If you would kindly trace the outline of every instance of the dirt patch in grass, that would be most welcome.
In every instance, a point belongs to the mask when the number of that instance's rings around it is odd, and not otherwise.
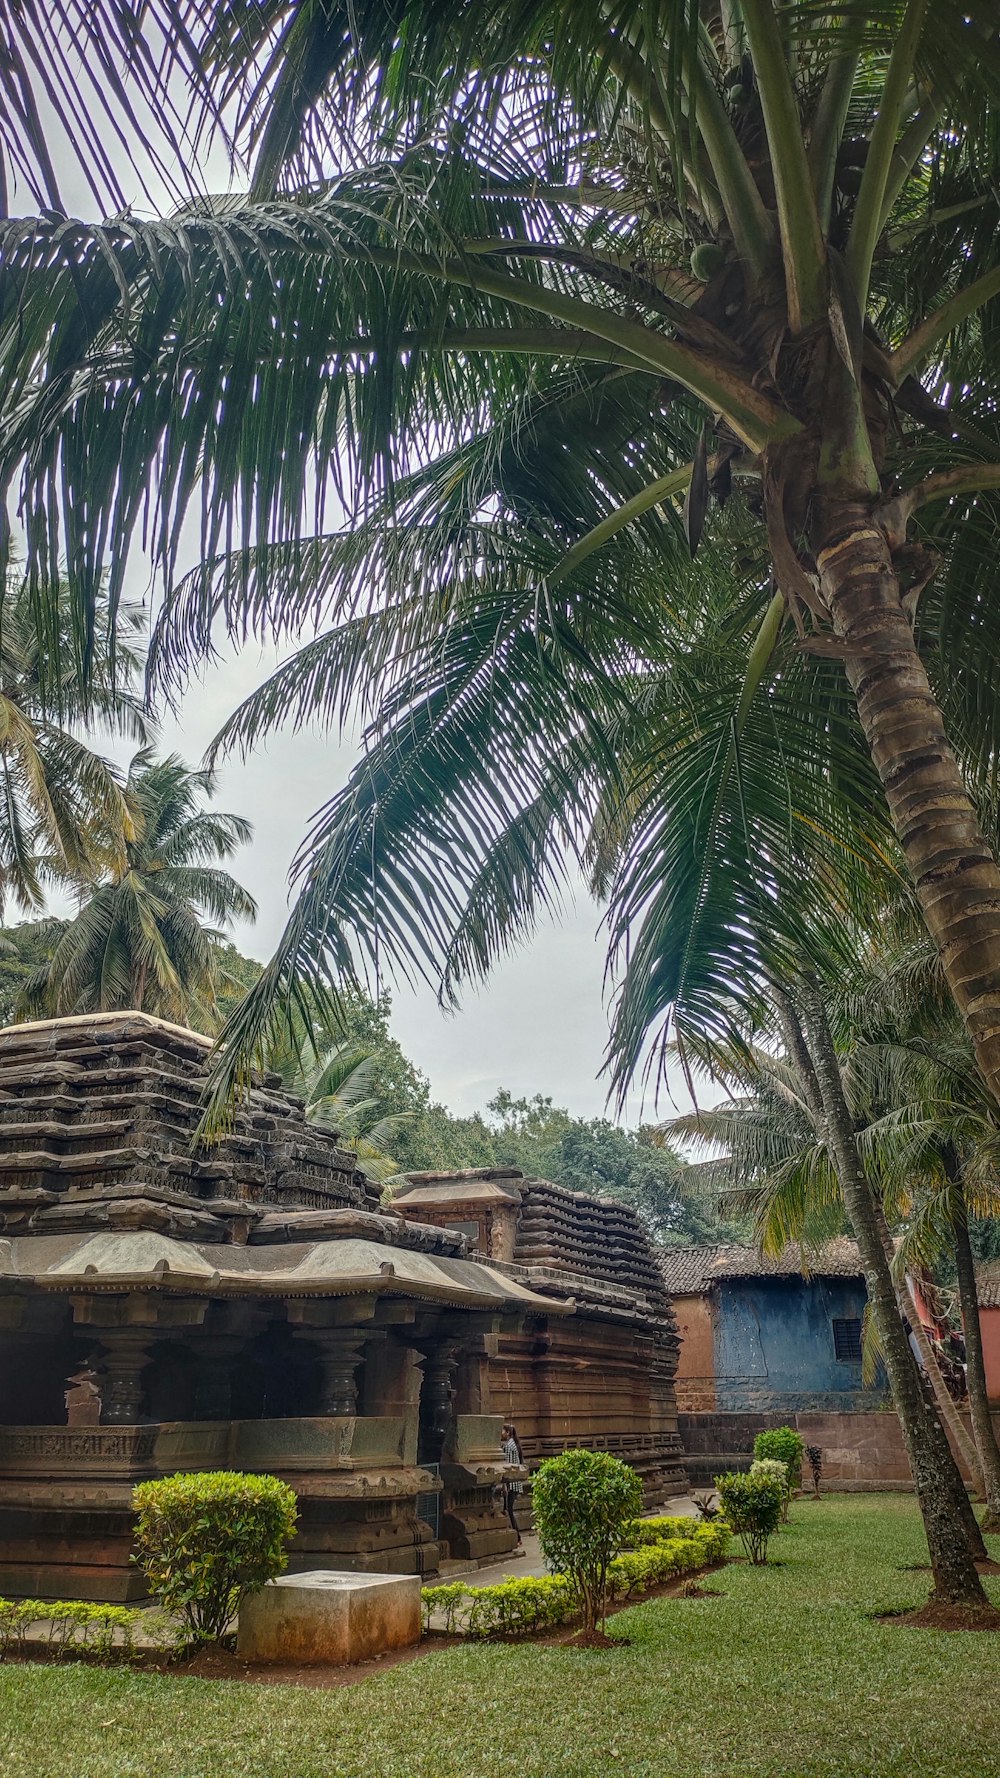
[[[129,1665],[143,1672],[152,1672],[175,1678],[189,1677],[212,1680],[235,1680],[247,1683],[281,1684],[325,1689],[352,1685],[381,1672],[432,1652],[428,1643],[442,1645],[463,1640],[458,1637],[430,1636],[417,1645],[387,1653],[373,1661],[347,1666],[308,1665],[284,1665],[247,1662],[232,1650],[219,1646],[202,1649],[187,1658],[140,1651]],[[78,1662],[93,1667],[109,1665],[82,1651],[73,1655],[49,1653],[42,1649],[7,1655],[7,1664],[66,1666]]]
[[[1000,1610],[990,1604],[984,1607],[954,1605],[932,1600],[920,1608],[903,1612],[882,1614],[874,1620],[890,1626],[952,1632],[967,1632],[1000,1631]]]

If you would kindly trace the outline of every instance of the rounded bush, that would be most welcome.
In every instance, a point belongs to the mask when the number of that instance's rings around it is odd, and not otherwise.
[[[785,1426],[757,1433],[754,1442],[754,1458],[780,1461],[786,1465],[788,1474],[788,1488],[790,1493],[801,1486],[801,1471],[805,1445],[803,1437],[791,1427]]]
[[[541,1549],[550,1568],[567,1576],[582,1610],[585,1630],[593,1630],[605,1615],[608,1565],[625,1545],[643,1503],[642,1483],[634,1469],[611,1455],[579,1449],[566,1451],[542,1463],[533,1480],[533,1508]]]
[[[218,1640],[235,1614],[241,1594],[258,1590],[287,1566],[286,1545],[295,1530],[297,1515],[296,1497],[292,1489],[276,1477],[224,1471],[177,1475],[137,1485],[132,1495],[136,1513],[135,1558],[163,1609],[181,1612],[195,1641]]]
[[[784,1495],[784,1489],[777,1475],[758,1472],[754,1473],[732,1473],[716,1476],[715,1481],[726,1520],[732,1531],[740,1537],[750,1562],[756,1565],[766,1563],[769,1538],[777,1529],[781,1519]]]

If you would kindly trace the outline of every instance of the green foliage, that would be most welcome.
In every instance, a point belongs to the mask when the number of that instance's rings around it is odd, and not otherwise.
[[[476,1639],[508,1638],[527,1635],[568,1621],[579,1614],[581,1606],[579,1591],[566,1574],[556,1574],[540,1577],[512,1577],[489,1587],[473,1587],[460,1582],[422,1589],[425,1630],[436,1617],[442,1630]],[[617,1602],[628,1600],[678,1575],[696,1570],[723,1560],[731,1537],[727,1525],[704,1527],[689,1519],[665,1518],[634,1522],[626,1529],[628,1542],[637,1546],[614,1557],[607,1565],[607,1599]]]
[[[635,1470],[609,1454],[579,1449],[566,1451],[542,1463],[533,1478],[532,1497],[536,1527],[542,1552],[549,1566],[567,1578],[583,1611],[585,1629],[592,1630],[604,1615],[608,1567],[614,1556],[623,1548],[642,1504],[642,1484]]]
[[[788,1489],[793,1490],[801,1486],[801,1466],[806,1447],[804,1438],[793,1428],[785,1426],[759,1431],[754,1440],[754,1459],[776,1460],[786,1465]]]
[[[66,585],[58,583],[43,634],[39,627],[29,584],[12,575],[4,590],[0,653],[0,914],[10,899],[26,910],[44,904],[46,884],[88,881],[106,858],[123,856],[129,814],[118,770],[80,737],[97,715],[110,732],[142,742],[147,730],[136,689],[141,661],[134,642],[145,621],[138,607],[123,601],[116,620],[116,639],[108,631],[109,606],[102,592],[97,603],[103,622],[90,667],[93,695],[85,698],[71,639]]]
[[[757,1565],[766,1563],[769,1539],[778,1528],[782,1515],[785,1492],[779,1479],[771,1474],[731,1473],[715,1477],[715,1484],[720,1496],[723,1512],[730,1529],[740,1537],[750,1562]]]
[[[63,927],[49,958],[24,982],[19,1005],[30,1017],[135,1008],[201,1027],[213,1021],[221,958],[218,932],[206,922],[256,917],[254,900],[220,864],[252,836],[251,824],[236,815],[212,811],[201,806],[215,791],[214,773],[190,768],[175,755],[158,760],[145,748],[132,759],[125,787],[131,829],[117,853],[105,856],[77,916]]]
[[[0,1659],[24,1652],[29,1631],[33,1645],[41,1638],[47,1653],[75,1657],[82,1653],[104,1664],[132,1661],[136,1651],[135,1633],[141,1614],[146,1621],[149,1615],[118,1605],[76,1601],[8,1600],[0,1598]]]
[[[695,1518],[685,1515],[660,1515],[638,1519],[628,1528],[627,1547],[638,1548],[677,1539],[697,1540],[702,1534],[704,1529]]]
[[[0,1711],[3,1778],[500,1778],[793,1778],[995,1778],[1000,1731],[996,1636],[901,1630],[880,1621],[881,1614],[910,1609],[927,1598],[926,1543],[913,1495],[832,1495],[800,1516],[786,1534],[789,1559],[762,1574],[742,1562],[725,1569],[716,1598],[651,1598],[631,1606],[612,1626],[625,1641],[613,1653],[590,1655],[553,1645],[466,1643],[438,1656],[375,1668],[373,1680],[342,1686],[206,1683],[177,1672],[108,1674],[80,1663],[0,1665]],[[987,1577],[988,1591],[1000,1598],[1000,1578]]]
[[[753,1477],[761,1476],[773,1478],[782,1490],[782,1522],[788,1522],[791,1493],[788,1466],[782,1460],[773,1458],[755,1458],[751,1464],[749,1473]]]
[[[459,1118],[432,1099],[429,1080],[411,1063],[391,1033],[391,997],[385,992],[374,1001],[357,988],[339,995],[335,1019],[315,1012],[318,1053],[298,1018],[265,1057],[288,1087],[301,1092],[328,1054],[353,1051],[365,1057],[365,1133],[392,1120],[388,1147],[400,1171],[449,1170],[470,1167],[519,1166],[527,1177],[542,1177],[575,1190],[611,1196],[635,1209],[659,1239],[668,1242],[723,1240],[745,1236],[743,1225],[719,1221],[714,1195],[692,1185],[706,1170],[690,1168],[653,1127],[630,1132],[604,1119],[577,1119],[542,1093],[517,1099],[504,1089],[496,1094],[483,1113]],[[333,1123],[343,1116],[336,1106],[330,1112]]]
[[[19,1004],[26,981],[49,961],[60,937],[68,924],[62,919],[48,918],[36,921],[24,922],[0,930],[0,1026],[13,1023],[18,1014]]]
[[[275,1477],[224,1471],[177,1475],[139,1484],[134,1491],[136,1560],[163,1609],[181,1611],[195,1642],[221,1638],[236,1611],[241,1593],[256,1591],[287,1566],[286,1544],[294,1533],[297,1517],[296,1498],[292,1489]]]
[[[564,1575],[554,1574],[540,1577],[511,1577],[493,1586],[472,1587],[459,1583],[422,1589],[422,1598],[425,1630],[434,1615],[443,1614],[445,1631],[476,1639],[524,1636],[563,1623],[575,1615],[579,1607],[573,1586]]]

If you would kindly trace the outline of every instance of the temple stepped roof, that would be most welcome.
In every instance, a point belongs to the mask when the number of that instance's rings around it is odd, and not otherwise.
[[[81,1236],[32,1236],[0,1241],[0,1285],[23,1284],[62,1291],[76,1287],[90,1292],[136,1290],[219,1296],[281,1297],[378,1295],[428,1300],[452,1306],[491,1310],[560,1312],[515,1278],[481,1262],[393,1246],[354,1237],[316,1242],[303,1241],[253,1247],[180,1241],[148,1229]]]
[[[219,1201],[309,1208],[378,1206],[379,1192],[358,1171],[354,1154],[340,1144],[337,1134],[307,1121],[301,1100],[283,1092],[276,1076],[261,1076],[235,1110],[230,1128],[211,1146],[196,1146],[195,1135],[203,1107],[210,1040],[151,1016],[128,1011],[30,1023],[0,1030],[0,1213],[31,1195],[49,1194],[49,1202],[82,1189],[111,1191],[139,1180],[156,1191],[178,1188],[223,1214]]]
[[[547,1294],[573,1293],[577,1300],[619,1315],[629,1303],[632,1318],[655,1319],[669,1338],[674,1322],[647,1229],[634,1211],[616,1199],[573,1190],[549,1181],[526,1178],[517,1168],[493,1168],[411,1175],[393,1201],[405,1215],[439,1217],[450,1212],[462,1219],[466,1214],[508,1217],[513,1228],[513,1258]]]

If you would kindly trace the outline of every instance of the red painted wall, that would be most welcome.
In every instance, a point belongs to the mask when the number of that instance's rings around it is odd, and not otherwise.
[[[705,1296],[673,1296],[672,1301],[681,1340],[675,1384],[678,1410],[688,1412],[710,1412],[715,1406],[714,1350],[712,1321],[709,1298]]]
[[[990,1308],[980,1307],[980,1314],[988,1395],[991,1401],[1000,1403],[1000,1308]]]

